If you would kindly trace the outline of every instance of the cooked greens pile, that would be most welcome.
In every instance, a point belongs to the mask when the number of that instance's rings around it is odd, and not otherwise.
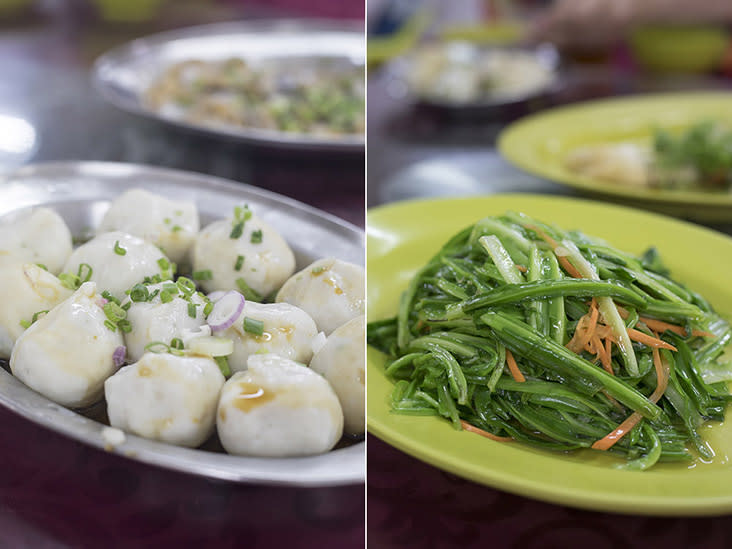
[[[725,381],[732,378],[732,369],[721,356],[732,335],[729,324],[717,315],[703,297],[671,279],[653,247],[638,259],[579,232],[566,232],[520,214],[508,213],[499,217],[488,217],[456,234],[414,277],[401,298],[397,317],[368,324],[368,343],[389,355],[385,374],[395,381],[391,405],[397,413],[442,416],[454,425],[500,441],[515,440],[552,451],[593,448],[625,457],[624,469],[644,470],[661,461],[691,460],[694,453],[709,459],[713,454],[698,430],[706,420],[722,420],[730,396]]]
[[[732,186],[732,131],[713,121],[704,121],[692,126],[682,134],[676,136],[663,129],[656,130],[654,136],[654,169],[652,173],[655,184],[664,187],[687,187],[700,185],[705,188],[727,190]]]

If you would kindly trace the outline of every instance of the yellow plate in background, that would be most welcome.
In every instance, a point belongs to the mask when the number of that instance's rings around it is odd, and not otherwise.
[[[649,142],[656,126],[678,132],[700,121],[717,120],[732,127],[732,93],[718,92],[695,92],[636,96],[588,102],[549,110],[520,120],[506,128],[499,137],[498,149],[509,162],[530,173],[607,199],[690,219],[709,222],[732,222],[732,192],[683,191],[643,188],[601,181],[581,176],[565,168],[564,164],[567,153],[582,145]]]
[[[367,412],[369,432],[419,459],[469,479],[507,491],[542,500],[596,510],[638,514],[679,515],[704,515],[732,512],[732,466],[726,456],[732,456],[732,421],[704,428],[704,435],[718,454],[711,464],[661,464],[645,472],[619,471],[611,467],[620,460],[594,451],[565,454],[538,450],[518,443],[498,443],[464,431],[456,431],[446,419],[392,414],[389,403],[393,383],[384,376],[384,355],[369,347],[367,363]],[[525,194],[430,201],[405,202],[369,210],[367,231],[368,321],[395,316],[399,297],[413,275],[454,233],[485,216],[517,210],[545,221],[605,239],[614,247],[638,254],[655,244],[674,277],[705,296],[722,316],[732,318],[732,288],[729,281],[732,270],[732,239],[719,233],[658,215],[591,201]]]

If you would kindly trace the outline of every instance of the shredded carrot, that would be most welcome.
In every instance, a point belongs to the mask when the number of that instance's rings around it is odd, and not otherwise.
[[[593,337],[594,345],[596,350],[596,354],[599,356],[601,363],[603,367],[609,374],[614,375],[611,363],[611,358],[610,354],[606,350],[606,346],[603,346],[602,341],[596,333]]]
[[[639,316],[638,320],[646,325],[651,331],[662,333],[667,330],[675,333],[683,337],[686,337],[688,333],[684,327],[678,325],[655,319]],[[706,331],[693,329],[692,332],[692,336],[699,337],[717,337],[713,334]],[[619,312],[622,318],[627,319],[629,315],[628,311],[621,307],[617,306]]]
[[[604,450],[608,450],[626,434],[634,428],[642,418],[641,413],[634,412],[614,430],[603,438],[595,442],[592,446],[593,449]],[[668,387],[669,375],[669,367],[661,359],[659,349],[653,346],[652,350],[654,365],[656,370],[657,378],[657,387],[649,398],[650,402],[657,403],[663,395]]]
[[[633,329],[627,329],[630,339],[644,344],[654,348],[664,348],[673,351],[677,351],[676,347],[662,340],[652,336],[650,336],[640,331]]]
[[[495,435],[487,431],[481,429],[470,424],[463,420],[460,420],[461,426],[466,430],[480,435],[493,440],[501,442],[506,442],[513,441],[513,438],[509,437],[503,437]]]
[[[565,256],[556,256],[560,264],[568,274],[574,278],[583,278],[581,274]],[[538,227],[531,225],[524,225],[525,228],[532,230],[537,233],[537,235],[551,246],[554,251],[560,246],[557,242]]]
[[[524,273],[525,273],[528,271],[527,267],[524,266],[519,264],[515,264],[516,269],[521,272]]]
[[[596,300],[593,298],[590,305],[590,309],[588,313],[579,319],[575,332],[571,340],[567,343],[566,347],[576,353],[586,348],[588,344],[592,339],[596,329],[599,316],[599,311],[596,304]]]
[[[506,348],[506,361],[509,368],[511,374],[515,381],[520,382],[525,382],[526,380],[523,374],[519,369],[514,357],[510,351]]]
[[[654,319],[647,318],[643,317],[639,317],[639,321],[644,323],[651,331],[662,333],[667,330],[682,336],[682,337],[686,337],[687,333],[686,329],[681,326]]]
[[[635,427],[642,417],[638,412],[634,412],[614,430],[603,438],[593,443],[592,448],[598,450],[608,450],[626,434],[632,430]]]

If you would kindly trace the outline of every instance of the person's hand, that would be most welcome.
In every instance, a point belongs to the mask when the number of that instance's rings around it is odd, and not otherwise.
[[[604,49],[620,40],[626,32],[633,14],[633,0],[557,0],[549,10],[538,19],[533,29],[532,38],[537,41],[549,41],[561,47],[575,47],[585,49]]]
[[[550,9],[538,19],[530,36],[537,41],[550,41],[561,47],[566,47],[592,50],[605,49],[623,39],[634,26],[653,23],[692,24],[707,23],[722,24],[732,22],[732,1],[728,0],[556,0]]]

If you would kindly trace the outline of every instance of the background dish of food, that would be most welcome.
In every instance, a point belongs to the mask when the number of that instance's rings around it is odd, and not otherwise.
[[[230,211],[232,204],[247,202],[269,223],[276,226],[292,247],[298,267],[303,267],[326,253],[357,264],[363,264],[363,237],[360,231],[346,222],[295,201],[267,191],[207,176],[127,164],[81,163],[48,164],[26,167],[3,179],[0,215],[38,205],[51,206],[66,220],[74,236],[83,236],[100,222],[110,200],[127,189],[141,187],[163,195],[196,201],[204,225]],[[242,458],[204,450],[190,450],[127,435],[126,441],[111,449],[103,436],[102,412],[96,406],[88,410],[88,417],[64,408],[31,391],[6,371],[1,370],[0,404],[31,420],[96,447],[105,447],[121,455],[160,466],[214,478],[243,482],[308,486],[340,485],[361,482],[364,475],[364,443],[347,444],[322,456],[282,459]],[[208,441],[203,448],[217,449],[215,441]]]
[[[132,41],[101,56],[95,63],[93,77],[96,86],[105,98],[119,108],[191,130],[234,140],[273,146],[325,150],[362,150],[365,136],[356,133],[337,135],[303,133],[225,124],[215,124],[182,118],[177,111],[158,110],[150,105],[145,96],[151,85],[173,65],[186,61],[221,62],[235,57],[243,59],[254,66],[265,66],[268,61],[296,63],[301,67],[310,64],[314,67],[325,59],[348,67],[350,72],[364,66],[365,43],[360,25],[314,21],[275,20],[271,21],[216,24],[171,31]]]
[[[427,44],[416,49],[408,58],[407,80],[414,94],[422,101],[438,105],[493,105],[519,101],[544,93],[556,83],[558,58],[555,50],[549,46],[540,46],[533,50],[488,47],[468,42],[448,41],[443,43]]]
[[[499,138],[498,147],[503,156],[511,163],[532,174],[608,199],[694,220],[709,222],[723,222],[732,220],[732,195],[728,192],[709,192],[705,190],[669,190],[616,184],[577,174],[567,166],[567,158],[573,150],[590,145],[617,145],[622,144],[650,146],[654,131],[659,128],[677,134],[704,120],[714,120],[727,126],[732,126],[732,94],[716,92],[691,92],[650,95],[594,101],[572,106],[559,108],[522,119],[505,129]]]
[[[555,91],[561,83],[558,71],[559,58],[555,49],[548,45],[540,45],[535,48],[501,47],[488,46],[465,41],[444,41],[416,46],[411,52],[393,60],[387,68],[395,78],[403,82],[411,96],[423,105],[451,111],[459,110],[492,109],[503,105],[521,103]]]
[[[392,384],[383,373],[384,355],[370,348],[367,360],[368,390],[367,404],[369,431],[390,444],[431,464],[483,484],[538,499],[585,508],[637,514],[694,515],[719,513],[732,509],[732,498],[724,486],[732,474],[727,462],[732,449],[728,424],[705,429],[705,436],[717,450],[717,457],[709,464],[696,463],[693,467],[662,465],[646,474],[614,470],[611,465],[618,460],[604,456],[581,454],[565,455],[533,450],[514,444],[497,443],[453,428],[441,419],[391,414],[389,404]],[[442,242],[467,225],[487,215],[496,215],[508,210],[519,211],[567,227],[571,226],[605,239],[612,245],[633,253],[639,253],[652,244],[657,246],[667,265],[680,281],[707,296],[720,314],[728,318],[732,311],[732,297],[727,288],[724,262],[732,252],[732,241],[722,235],[676,221],[615,206],[570,199],[524,195],[498,195],[490,197],[401,203],[372,210],[369,215],[368,251],[369,279],[367,315],[370,321],[394,315],[399,296],[416,270],[439,249]],[[637,230],[641,225],[644,229],[641,242]]]

